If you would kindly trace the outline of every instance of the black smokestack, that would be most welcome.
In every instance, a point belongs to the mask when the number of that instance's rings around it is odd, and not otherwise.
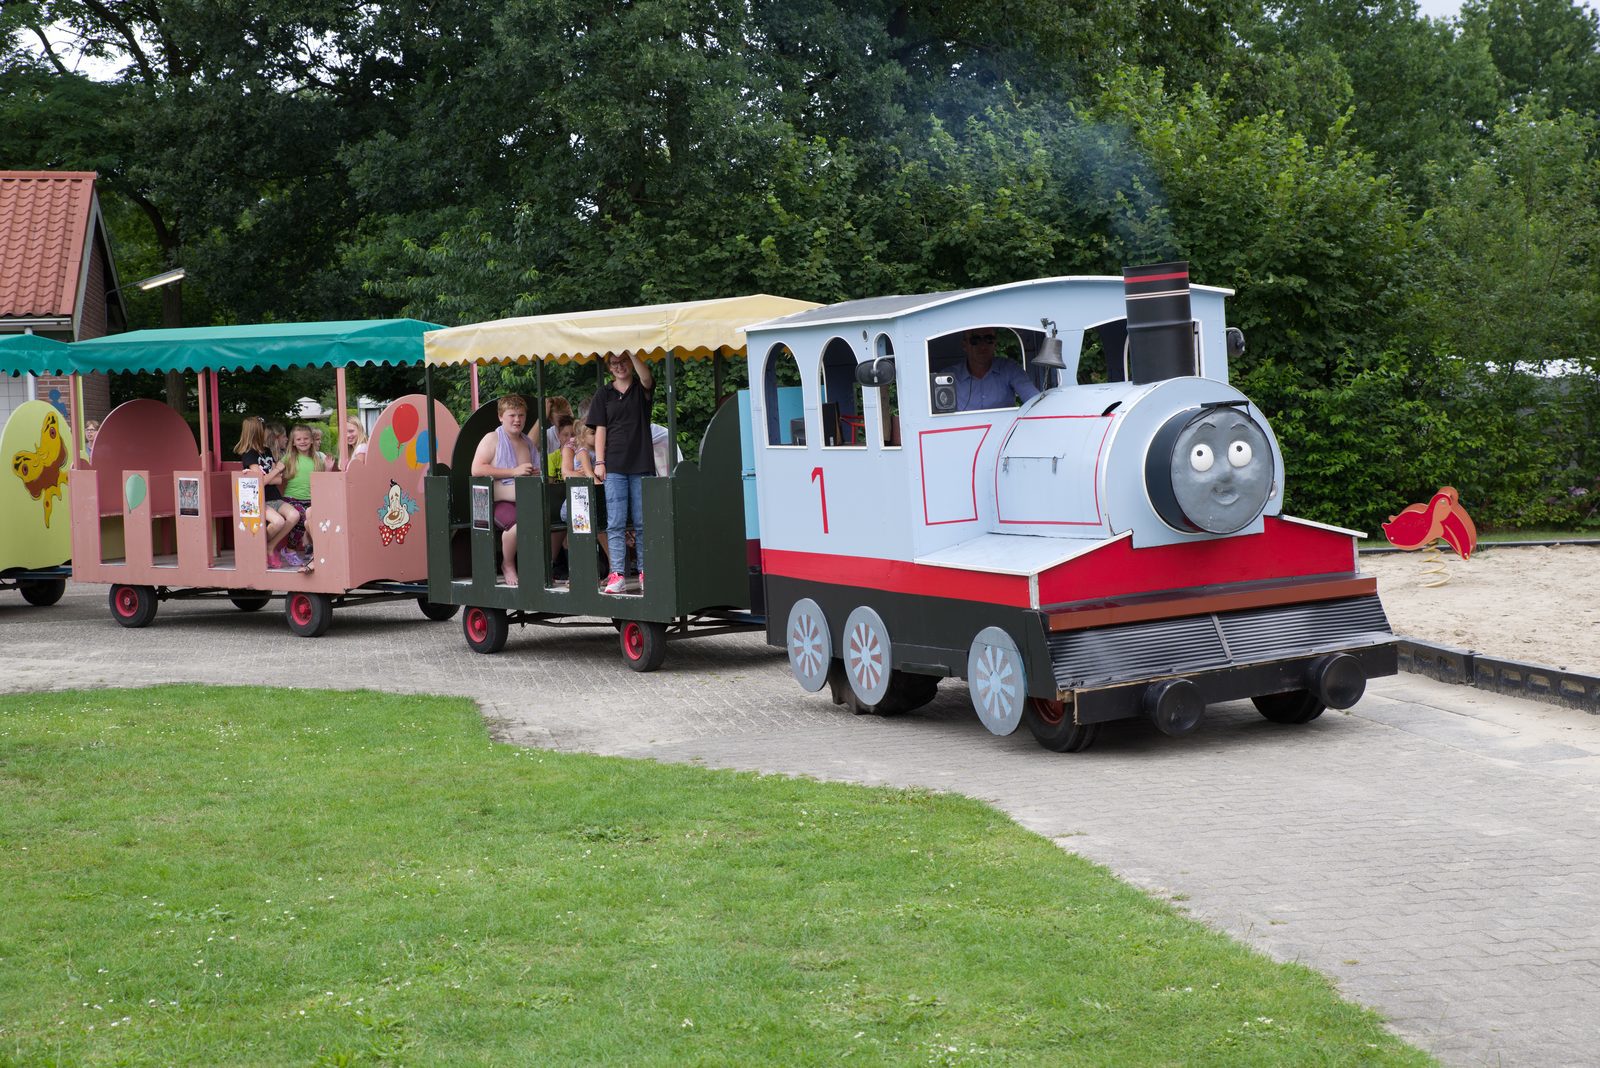
[[[1184,261],[1124,268],[1125,294],[1128,328],[1128,359],[1129,381],[1139,384],[1198,374],[1198,365],[1190,303],[1188,263]]]

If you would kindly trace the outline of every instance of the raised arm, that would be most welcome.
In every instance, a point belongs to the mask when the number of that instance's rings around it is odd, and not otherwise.
[[[654,386],[653,374],[648,365],[637,352],[631,350],[629,354],[638,382],[647,390],[652,390]]]

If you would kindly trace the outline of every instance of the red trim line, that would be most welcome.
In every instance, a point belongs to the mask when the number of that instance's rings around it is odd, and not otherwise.
[[[934,430],[919,431],[918,436],[919,466],[920,482],[919,488],[922,498],[925,525],[929,526],[976,522],[978,518],[978,509],[976,501],[976,460],[993,426],[992,424],[981,424],[962,427],[951,427]],[[931,435],[978,430],[985,431],[971,454],[971,479],[972,515],[968,518],[950,519],[934,521],[929,516],[926,490],[927,482],[925,454],[923,448],[923,438]]]
[[[1234,583],[1333,575],[1350,575],[1357,571],[1353,537],[1268,517],[1263,533],[1201,542],[1133,549],[1125,536],[1101,542],[1093,550],[1051,568],[1039,576],[1039,602],[1041,607],[1177,590],[1196,591],[1212,586],[1218,594]],[[1017,607],[1029,607],[1029,577],[925,565],[907,561],[762,548],[762,566],[768,575],[824,584]]]
[[[916,564],[912,562],[773,549],[763,547],[762,552],[763,571],[769,575],[827,584],[1021,607],[1029,607],[1028,580],[1025,576],[1005,575]]]
[[[1156,275],[1125,275],[1125,285],[1150,282],[1178,280],[1185,280],[1189,279],[1189,272],[1181,272]]]

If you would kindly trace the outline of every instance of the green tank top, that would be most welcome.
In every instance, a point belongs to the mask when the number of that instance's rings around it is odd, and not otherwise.
[[[310,500],[310,478],[312,471],[319,469],[315,457],[299,457],[295,473],[286,480],[282,491],[284,496],[300,500]]]

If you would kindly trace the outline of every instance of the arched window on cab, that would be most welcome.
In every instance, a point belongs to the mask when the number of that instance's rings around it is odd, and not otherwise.
[[[884,384],[878,387],[878,439],[885,448],[898,448],[901,444],[898,395],[900,369],[894,360],[894,350],[891,338],[886,334],[879,334],[873,344],[874,361],[886,361],[879,364],[880,368],[893,368],[893,375]]]
[[[832,338],[824,348],[820,365],[820,383],[822,434],[822,444],[827,447],[865,448],[867,441],[862,390],[856,374],[857,358],[850,344],[844,338]]]
[[[767,426],[767,445],[772,446],[804,446],[806,441],[802,379],[796,357],[786,345],[776,344],[767,352],[764,370],[764,404]]]

